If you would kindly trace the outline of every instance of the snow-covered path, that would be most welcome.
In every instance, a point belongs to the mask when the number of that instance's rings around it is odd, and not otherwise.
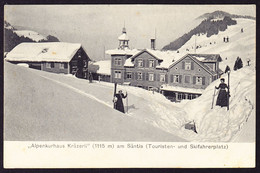
[[[56,78],[62,78],[62,75],[57,75],[10,64],[5,62],[4,67],[5,78],[4,79],[4,140],[9,140],[44,141],[49,140],[54,141],[167,141],[176,142],[185,140],[131,117],[127,116],[111,108],[98,98],[93,97],[95,89],[102,93],[100,94],[108,95],[107,90],[98,89],[93,85],[87,88],[92,88],[88,93],[84,93],[84,90],[79,90],[75,87],[55,79]],[[74,79],[73,81],[86,82],[86,80]],[[69,82],[71,77],[64,76]],[[56,77],[51,78],[52,75]],[[104,86],[103,89],[108,87]]]

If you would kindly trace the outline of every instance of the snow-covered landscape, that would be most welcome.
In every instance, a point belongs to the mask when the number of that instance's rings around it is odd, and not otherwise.
[[[195,35],[177,51],[171,51],[171,55],[177,59],[189,53],[220,54],[223,60],[220,64],[220,68],[224,71],[227,65],[231,68],[230,79],[230,101],[229,112],[226,107],[212,106],[212,100],[215,87],[219,85],[219,80],[213,81],[202,93],[201,97],[191,100],[183,100],[179,103],[172,102],[160,93],[154,92],[131,86],[119,85],[118,89],[128,94],[125,104],[126,115],[113,109],[113,97],[114,83],[95,81],[91,83],[87,80],[77,78],[70,74],[56,74],[32,69],[23,64],[18,66],[5,61],[4,66],[4,136],[5,140],[54,140],[125,141],[158,141],[181,142],[189,141],[204,142],[255,142],[255,134],[256,54],[256,20],[241,18],[236,18],[237,24],[228,27],[225,31],[221,31],[216,35],[209,37],[205,34]],[[99,74],[111,74],[109,61],[105,60],[92,63],[100,67]],[[32,38],[36,41],[44,39],[44,37],[32,31],[14,31],[19,35]],[[242,59],[244,67],[236,71],[233,70],[235,61],[238,56]],[[197,134],[183,126],[190,122],[195,122]],[[229,37],[229,42],[223,42],[223,37]],[[221,76],[227,80],[227,73]],[[250,66],[246,64],[250,59]]]

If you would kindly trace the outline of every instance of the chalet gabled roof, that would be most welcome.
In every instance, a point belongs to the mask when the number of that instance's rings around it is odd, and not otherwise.
[[[201,61],[200,61],[196,58],[190,54],[187,54],[175,62],[171,65],[170,65],[169,69],[173,67],[180,62],[185,58],[188,57],[190,58],[205,70],[210,74],[212,75],[216,75],[217,74],[216,72],[211,70],[208,66],[204,65],[205,64]]]
[[[22,61],[41,62],[69,62],[73,57],[77,51],[81,48],[85,51],[79,43],[75,43],[55,42],[44,42],[42,43],[22,43],[18,45],[7,54],[6,59],[6,60],[11,61]]]
[[[216,61],[221,62],[222,60],[222,59],[219,54],[188,54],[194,57],[200,61],[203,62],[218,62]]]
[[[163,68],[168,69],[170,65],[180,57],[181,56],[176,56],[176,53],[173,51],[164,51],[148,49],[144,49],[142,50],[131,57],[130,56],[131,60],[132,61],[128,60],[125,64],[125,66],[131,66],[130,62],[133,62],[135,58],[139,56],[140,55],[145,52],[149,54],[153,57],[159,61],[160,61],[160,64],[157,65],[156,68]]]

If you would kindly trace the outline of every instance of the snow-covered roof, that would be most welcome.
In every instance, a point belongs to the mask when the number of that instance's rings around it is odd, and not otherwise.
[[[173,91],[186,93],[201,94],[203,94],[201,93],[205,90],[201,89],[190,88],[175,86],[171,86],[164,84],[161,86],[161,90]]]
[[[181,55],[176,53],[176,51],[164,51],[158,50],[146,49],[147,53],[148,52],[159,59],[159,60],[163,61],[161,63],[156,66],[156,68],[167,68],[176,61],[182,57]]]
[[[126,33],[124,33],[118,37],[118,40],[129,40],[129,39]]]
[[[26,30],[14,30],[15,33],[19,36],[23,36],[31,39],[38,42],[38,41],[43,40],[47,40],[46,37],[45,37],[38,33],[34,31]]]
[[[115,55],[134,55],[138,53],[139,51],[140,53],[140,50],[134,49],[124,48],[126,49],[116,49],[108,50],[107,49],[106,54]]]
[[[101,61],[98,61],[93,63],[93,65],[95,65],[99,66],[99,68],[96,73],[106,75],[111,75],[111,61],[109,60],[105,60]]]
[[[222,61],[222,60],[219,54],[188,54],[200,61],[205,62],[213,62]]]
[[[127,67],[134,67],[134,63],[132,62],[132,58],[127,58],[129,59],[126,59],[124,66]]]
[[[54,42],[53,42],[46,42],[42,43],[22,43],[18,45],[7,54],[6,59],[6,60],[11,61],[26,61],[39,62],[43,61],[54,62],[69,62],[73,57],[77,51],[81,48],[81,44],[77,43]]]

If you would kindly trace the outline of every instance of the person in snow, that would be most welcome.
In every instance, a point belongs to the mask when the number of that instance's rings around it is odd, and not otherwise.
[[[229,37],[227,35],[226,42],[229,42]]]
[[[215,86],[216,89],[220,89],[219,92],[217,99],[216,105],[219,106],[224,107],[222,106],[227,106],[228,102],[228,94],[226,90],[226,88],[228,88],[227,84],[223,83],[225,82],[225,79],[223,78],[220,79],[221,82],[218,87]]]
[[[93,77],[91,72],[89,72],[89,83],[92,83]]]
[[[119,90],[119,91],[115,96],[113,100],[113,101],[115,104],[115,106],[116,110],[121,111],[119,112],[125,113],[123,101],[122,99],[127,97],[127,91],[125,96],[122,92],[122,90]]]
[[[240,57],[237,57],[237,58],[235,62],[234,69],[235,71],[243,67],[243,63]]]

